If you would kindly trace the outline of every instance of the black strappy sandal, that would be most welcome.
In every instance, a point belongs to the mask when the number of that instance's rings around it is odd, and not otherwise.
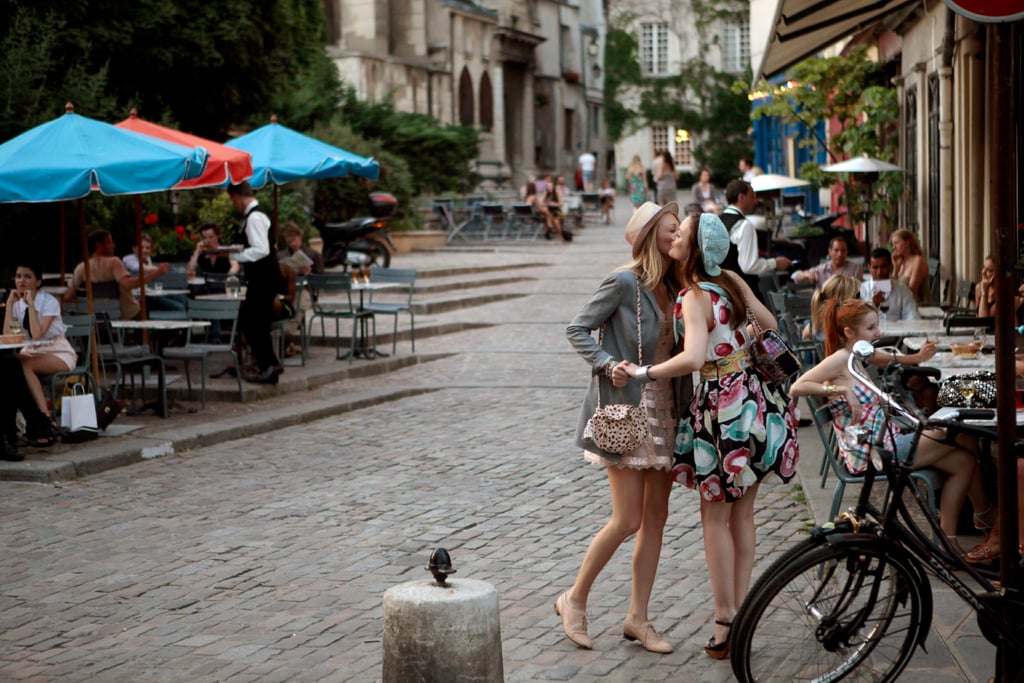
[[[714,623],[718,625],[730,628],[729,635],[720,643],[716,643],[713,634],[704,648],[706,655],[714,659],[719,660],[727,658],[729,654],[731,632],[732,622],[723,620],[715,619]]]
[[[61,433],[52,421],[46,420],[33,427],[26,429],[25,440],[27,446],[37,448],[47,448],[55,444]]]

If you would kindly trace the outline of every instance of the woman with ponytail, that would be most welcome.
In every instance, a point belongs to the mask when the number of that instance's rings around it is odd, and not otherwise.
[[[823,312],[826,359],[797,378],[790,388],[791,397],[818,396],[828,399],[838,443],[840,462],[847,471],[856,474],[866,471],[870,448],[868,444],[849,445],[843,437],[846,430],[854,425],[867,429],[871,443],[877,443],[880,437],[884,448],[894,449],[894,435],[888,430],[882,432],[881,405],[879,399],[849,373],[848,362],[854,344],[858,341],[871,341],[880,337],[877,311],[872,304],[859,299],[825,301]],[[975,523],[978,528],[990,528],[994,512],[980,481],[973,444],[959,443],[947,435],[945,431],[932,429],[924,432],[918,446],[914,464],[915,469],[933,467],[949,475],[942,487],[940,505],[940,526],[957,550],[956,530],[959,514],[965,495],[970,498],[975,511]],[[905,457],[906,444],[897,438],[896,450]]]

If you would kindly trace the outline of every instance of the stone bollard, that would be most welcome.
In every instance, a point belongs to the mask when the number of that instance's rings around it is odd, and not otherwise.
[[[440,682],[457,681],[465,683],[500,683],[503,679],[503,665],[497,590],[489,583],[470,579],[452,580],[443,586],[444,578],[440,576],[437,582],[427,580],[405,582],[384,592],[383,683]]]

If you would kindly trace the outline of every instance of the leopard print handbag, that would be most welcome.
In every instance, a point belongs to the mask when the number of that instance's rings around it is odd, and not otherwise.
[[[592,440],[601,450],[611,454],[625,455],[634,452],[648,437],[650,433],[645,407],[627,404],[619,404],[601,405],[600,388],[601,379],[598,377],[598,406],[588,423],[586,431],[590,433]],[[637,309],[638,355],[639,364],[643,366],[640,297],[640,283],[637,279]],[[599,337],[599,343],[603,342],[603,325]]]

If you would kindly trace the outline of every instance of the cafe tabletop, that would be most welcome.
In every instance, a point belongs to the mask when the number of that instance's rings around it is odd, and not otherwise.
[[[206,280],[205,277],[199,276],[195,276],[187,278],[187,284],[190,286],[202,286],[206,284]]]
[[[883,324],[879,324],[880,331],[883,336],[895,336],[900,337],[937,335],[945,333],[945,328],[942,320],[930,319],[887,321]]]
[[[48,293],[58,298],[64,294],[67,290],[67,286],[53,285],[45,285],[39,289],[42,291]]]
[[[19,350],[28,347],[43,346],[41,345],[49,344],[51,340],[26,340],[21,342],[7,343],[0,343],[0,351],[15,350]]]
[[[185,289],[153,289],[146,287],[146,297],[180,296],[185,296],[189,294],[189,290]],[[140,290],[132,290],[137,297],[140,292]]]
[[[948,351],[936,353],[931,359],[925,361],[922,365],[939,368],[943,371],[943,377],[954,372],[984,370],[995,371],[995,353],[980,353],[973,355],[959,355]]]
[[[404,283],[392,282],[373,282],[375,281],[365,282],[361,281],[352,283],[352,289],[356,291],[374,291],[407,287],[408,285]]]
[[[919,313],[923,319],[927,320],[934,319],[938,319],[940,320],[944,319],[946,314],[940,306],[920,306],[918,309]]]
[[[164,330],[181,330],[193,327],[206,327],[211,325],[211,321],[201,320],[113,320],[109,322],[114,329]]]
[[[232,295],[225,293],[217,293],[213,294],[204,294],[193,297],[198,300],[215,301],[239,301],[244,300],[245,296],[241,293],[237,296]]]
[[[937,337],[937,351],[950,351],[950,344],[968,344],[974,341],[973,335],[959,335],[947,336],[940,333]],[[923,336],[906,336],[903,340],[904,345],[912,352],[918,351],[927,339]],[[883,333],[884,336],[889,333]]]

